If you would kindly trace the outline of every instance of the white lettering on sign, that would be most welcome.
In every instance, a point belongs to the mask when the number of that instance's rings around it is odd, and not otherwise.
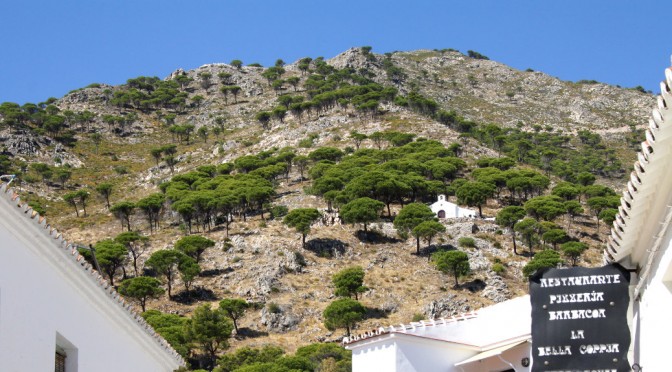
[[[619,344],[615,343],[611,344],[602,344],[580,345],[580,354],[591,354],[614,353],[619,353]]]
[[[542,288],[548,287],[571,286],[596,285],[613,284],[620,284],[620,275],[616,274],[609,274],[607,275],[601,275],[579,276],[572,277],[552,278],[541,278],[540,283]]]
[[[571,339],[585,339],[584,334],[584,330],[571,330]]]
[[[595,302],[604,301],[604,292],[594,292],[586,293],[560,294],[549,295],[550,304],[571,303],[584,302]]]
[[[564,345],[566,346],[551,346],[537,347],[539,355],[540,356],[547,356],[568,355],[572,355],[571,351],[571,347],[568,345]]]
[[[606,318],[605,309],[580,309],[578,310],[571,310],[549,311],[549,320],[564,320],[581,319],[585,319]]]

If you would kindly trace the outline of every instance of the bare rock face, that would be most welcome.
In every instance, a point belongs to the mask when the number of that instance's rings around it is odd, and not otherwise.
[[[62,144],[58,143],[55,146],[53,154],[53,160],[58,164],[68,164],[73,167],[78,168],[83,166],[85,164],[73,154],[66,150],[66,148]]]
[[[466,298],[458,298],[457,295],[449,294],[446,297],[432,301],[423,307],[423,312],[427,319],[435,319],[449,317],[470,311],[471,308]]]
[[[84,109],[92,103],[94,102],[98,102],[104,99],[104,91],[113,89],[115,87],[105,84],[96,84],[95,86],[91,86],[70,92],[58,101],[58,105],[70,108],[71,109]]]
[[[485,279],[486,286],[481,293],[481,297],[483,297],[493,301],[497,303],[507,300],[512,296],[506,284],[502,278],[498,275],[492,271],[488,271],[486,281]]]
[[[333,66],[340,69],[347,68],[354,68],[355,70],[366,69],[379,69],[379,64],[374,54],[368,54],[369,58],[360,48],[351,48],[346,51],[328,60],[328,63]]]
[[[12,133],[6,133],[0,137],[0,142],[3,146],[3,150],[10,153],[15,156],[18,155],[40,156],[42,147],[48,145],[46,138],[40,138],[37,136],[24,133],[10,134]]]
[[[281,333],[285,333],[296,329],[301,320],[297,315],[291,312],[291,308],[287,305],[275,305],[269,311],[269,307],[264,307],[261,311],[261,324],[264,325],[269,332]]]
[[[7,130],[0,133],[0,152],[14,156],[27,157],[38,161],[47,163],[51,165],[68,164],[73,167],[77,168],[82,166],[83,162],[73,154],[69,153],[65,147],[60,143],[54,142],[51,138],[23,131],[14,133]]]
[[[395,298],[392,296],[388,296],[387,300],[381,303],[381,305],[377,308],[381,311],[387,314],[389,314],[397,312],[400,306],[399,301]]]
[[[265,267],[259,268],[258,278],[254,290],[257,295],[267,295],[274,291],[278,291],[279,280],[285,272],[284,268],[280,266],[276,267]]]
[[[300,273],[307,264],[304,256],[300,252],[291,251],[287,249],[282,249],[284,259],[280,262],[280,266],[286,270],[292,272]]]
[[[185,75],[185,73],[184,69],[180,68],[178,68],[178,69],[171,73],[168,78],[165,79],[168,80],[172,80],[178,77],[178,76]]]

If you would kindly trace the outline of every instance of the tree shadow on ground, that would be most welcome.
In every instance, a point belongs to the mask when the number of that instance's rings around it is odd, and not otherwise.
[[[199,287],[188,290],[184,290],[172,296],[172,301],[176,302],[181,304],[188,305],[192,304],[198,301],[214,301],[218,299],[215,294],[212,290],[200,287]]]
[[[355,235],[361,242],[365,242],[371,244],[376,244],[397,243],[401,241],[399,239],[387,236],[377,231],[369,231],[365,232],[362,230],[358,230]]]
[[[238,333],[236,334],[236,338],[251,338],[264,337],[269,335],[269,333],[267,332],[249,328],[245,327],[242,327],[238,329]]]
[[[469,282],[466,282],[459,285],[459,288],[466,289],[473,293],[481,291],[486,288],[486,284],[483,280],[479,279],[476,279]]]
[[[278,193],[277,193],[275,197],[278,199],[284,196],[298,194],[300,194],[300,192],[296,190],[288,190],[290,191],[286,191]]]
[[[318,239],[313,239],[307,242],[306,243],[305,249],[314,253],[319,257],[330,258],[341,256],[345,251],[347,247],[347,244],[337,239],[325,238],[316,238]]]
[[[390,313],[389,311],[386,311],[382,309],[371,307],[365,306],[366,313],[365,316],[366,319],[383,319],[388,317]]]
[[[582,238],[589,238],[596,241],[602,241],[599,233],[591,233],[582,231],[578,231],[577,235]],[[608,227],[600,226],[608,230],[609,225]],[[596,223],[591,226],[596,226]]]
[[[202,272],[198,275],[201,277],[213,277],[218,276],[224,274],[230,273],[234,271],[234,269],[228,267],[224,269],[216,268],[218,269],[211,269],[200,271]]]
[[[525,246],[522,250],[520,247],[517,250],[517,255],[523,257],[530,258],[530,259],[534,257],[535,252],[530,252],[530,250],[526,247]]]

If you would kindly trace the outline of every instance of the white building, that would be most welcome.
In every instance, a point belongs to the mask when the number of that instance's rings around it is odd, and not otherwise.
[[[672,333],[672,322],[669,317],[672,310],[672,209],[672,113],[670,109],[672,102],[672,69],[665,70],[665,81],[661,83],[661,94],[658,98],[658,106],[653,111],[646,133],[646,139],[642,145],[622,198],[618,213],[604,254],[606,262],[617,262],[633,271],[631,280],[632,320],[630,327],[632,338],[629,359],[637,372],[638,366],[645,371],[665,371],[670,369],[669,348],[663,338]]]
[[[0,371],[7,372],[32,371],[99,372],[140,371],[155,372],[172,371],[185,364],[182,358],[140,317],[78,253],[76,248],[64,240],[59,232],[48,225],[44,219],[19,199],[17,195],[5,183],[0,188],[0,311]]]
[[[445,195],[439,195],[437,202],[433,203],[430,208],[440,219],[449,218],[471,217],[475,217],[478,213],[472,209],[462,208],[455,204],[447,201]]]
[[[345,347],[352,351],[353,372],[377,371],[382,372],[426,372],[529,371],[531,347],[530,341],[531,333],[531,308],[529,296],[523,296],[456,317],[387,327],[344,339]]]

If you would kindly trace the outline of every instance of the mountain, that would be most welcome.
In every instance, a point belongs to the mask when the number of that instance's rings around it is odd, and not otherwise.
[[[134,201],[161,192],[176,175],[191,175],[204,165],[216,165],[222,173],[249,174],[237,159],[247,155],[261,162],[291,151],[295,156],[309,155],[319,148],[334,147],[350,155],[360,148],[381,163],[411,149],[409,142],[435,141],[446,149],[437,153],[459,155],[465,164],[442,187],[443,193],[454,194],[458,178],[473,179],[480,160],[510,157],[521,169],[532,170],[551,179],[545,193],[564,180],[581,184],[580,173],[594,175],[600,184],[621,186],[625,168],[634,158],[635,128],[646,123],[647,112],[656,100],[650,93],[589,81],[565,82],[540,72],[515,70],[471,51],[468,55],[452,50],[400,52],[378,55],[365,48],[353,48],[329,60],[306,58],[286,65],[280,61],[273,67],[208,64],[191,71],[178,70],[164,79],[138,76],[119,86],[94,84],[37,105],[1,104],[2,173],[17,173],[16,188],[70,240],[86,245],[117,236],[125,228],[94,191],[102,182],[112,185],[111,202]],[[231,343],[233,347],[274,343],[290,350],[311,342],[341,339],[343,330],[329,331],[323,326],[322,311],[335,299],[331,276],[340,270],[355,265],[364,267],[366,291],[360,297],[368,316],[355,331],[422,318],[452,315],[526,293],[527,284],[521,271],[530,258],[512,253],[510,231],[487,219],[446,221],[446,231],[435,238],[433,247],[416,256],[416,239],[399,237],[386,210],[382,219],[367,226],[373,233],[363,235],[362,226],[339,224],[336,212],[330,212],[310,227],[307,247],[302,247],[300,234],[282,223],[282,218],[269,218],[272,207],[327,209],[328,203],[313,183],[318,155],[304,169],[296,162],[284,171],[269,175],[275,195],[235,215],[228,232],[220,219],[215,226],[193,224],[167,202],[160,213],[159,229],[150,229],[143,212],[137,209],[130,218],[130,226],[149,238],[141,264],[155,251],[170,248],[190,231],[217,242],[202,254],[202,273],[193,281],[191,292],[186,292],[178,279],[175,299],[149,300],[148,308],[188,316],[198,305],[233,296],[256,304],[239,323],[245,330]],[[597,224],[585,197],[584,210],[572,221],[562,216],[553,220],[571,236],[591,246],[581,264],[599,265],[606,228]],[[453,288],[452,278],[439,272],[429,260],[429,252],[441,248],[458,248],[468,253],[472,272]],[[482,208],[486,217],[493,217],[506,205],[523,203],[505,184]],[[431,203],[437,191],[404,195],[387,203],[393,216],[412,200]],[[82,190],[90,192],[85,205],[67,203],[63,196]],[[132,264],[126,263],[126,273],[132,275]]]

